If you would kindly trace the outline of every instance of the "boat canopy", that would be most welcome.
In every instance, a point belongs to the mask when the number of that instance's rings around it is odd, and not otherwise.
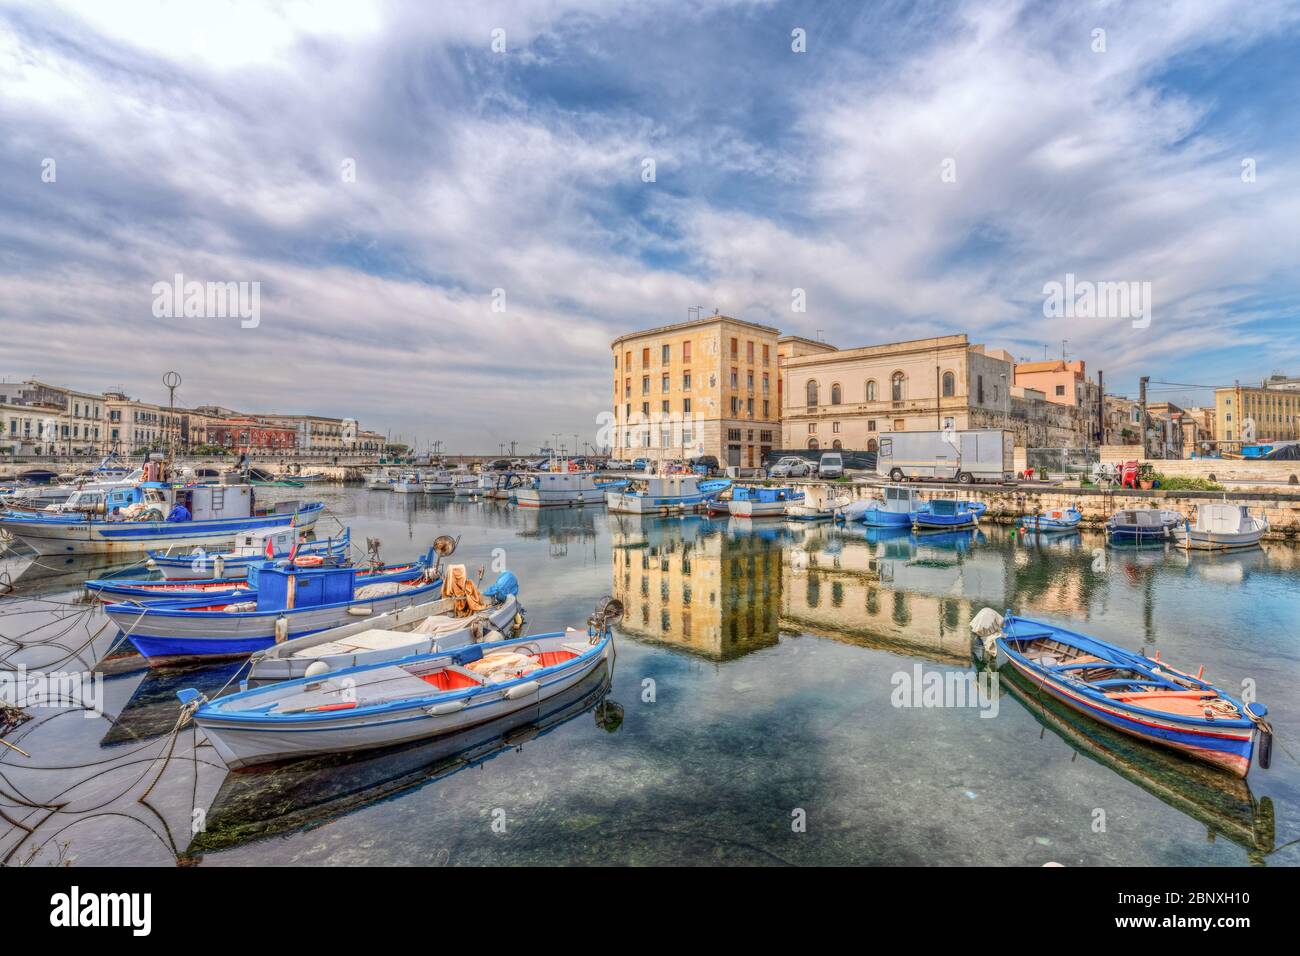
[[[1198,509],[1195,530],[1217,534],[1229,534],[1246,533],[1254,530],[1255,524],[1250,515],[1246,506],[1226,503],[1201,504]]]

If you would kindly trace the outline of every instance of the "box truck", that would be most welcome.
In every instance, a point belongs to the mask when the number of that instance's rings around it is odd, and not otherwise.
[[[1014,480],[1014,436],[1012,432],[999,429],[983,430],[961,430],[886,432],[880,435],[876,472],[894,481],[913,479],[953,480],[963,483],[978,481],[999,482]]]

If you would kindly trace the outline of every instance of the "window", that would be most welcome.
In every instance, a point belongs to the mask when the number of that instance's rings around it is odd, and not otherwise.
[[[642,349],[642,357],[641,361],[642,367],[648,367],[650,363],[650,350],[648,346]]]
[[[642,414],[645,418],[649,418],[649,403],[645,401],[642,405]]]
[[[1058,396],[1065,396],[1065,385],[1057,385],[1055,388],[1055,394]]]
[[[733,389],[738,389],[739,385],[738,368],[732,368],[730,372],[730,387]]]
[[[841,449],[842,445],[840,440],[837,439],[833,441],[832,447],[835,449]]]
[[[977,400],[978,404],[984,404],[985,400],[984,389],[983,376],[977,376]]]
[[[624,398],[630,398],[631,392],[631,379],[627,377],[624,381]]]
[[[770,364],[770,345],[764,344],[762,348],[762,362],[765,366]]]
[[[876,420],[867,420],[867,430],[873,432],[877,430]]]
[[[668,343],[662,346],[661,355],[661,360],[662,364],[669,364],[671,361],[671,347]]]
[[[748,416],[752,418],[754,414],[754,398],[749,398],[746,403],[747,407],[747,412]]]
[[[728,441],[735,442],[739,442],[741,438],[741,433],[740,429],[728,429]]]
[[[943,372],[942,381],[942,396],[946,398],[952,398],[955,394],[955,376],[951,371]]]
[[[906,379],[900,370],[892,375],[891,384],[891,393],[893,401],[903,401],[905,392],[904,384]]]
[[[663,400],[661,403],[661,412],[666,415],[670,413],[670,405],[669,400]]]
[[[682,342],[682,361],[686,363],[691,361],[691,341]]]
[[[738,415],[739,411],[739,398],[735,396],[732,396],[731,401],[731,414],[734,416]]]
[[[691,411],[691,398],[683,398],[683,412],[689,414]]]
[[[841,423],[838,421],[832,422],[832,429],[833,433],[840,433],[840,427]]]
[[[643,395],[648,395],[650,390],[650,380],[649,376],[643,376],[641,391]]]
[[[751,340],[747,342],[746,358],[748,362],[752,363],[754,361],[755,353],[754,342]]]
[[[816,433],[817,427],[817,423],[811,421],[808,425],[808,433],[812,434]]]
[[[661,380],[661,391],[665,393],[669,391],[670,387],[670,377],[668,373],[663,373]]]
[[[807,384],[807,404],[809,408],[815,408],[818,403],[818,383],[814,380],[810,380]]]
[[[752,392],[754,388],[754,375],[752,371],[747,371],[747,375],[746,384],[748,391]]]
[[[772,440],[772,431],[768,430],[760,431],[760,441],[764,443],[770,443]]]
[[[762,390],[765,395],[769,392],[770,388],[769,374],[765,372],[762,375]]]
[[[763,411],[763,415],[764,419],[768,419],[770,417],[769,410],[769,400],[764,400],[762,404]]]
[[[840,405],[842,396],[841,387],[838,383],[834,383],[831,388],[831,405]]]
[[[807,447],[810,449],[817,449],[819,446],[818,442],[816,438],[810,438]]]
[[[691,373],[687,371],[683,373],[682,387],[684,391],[691,391]]]
[[[734,337],[730,339],[730,353],[733,359],[738,357],[738,339]]]

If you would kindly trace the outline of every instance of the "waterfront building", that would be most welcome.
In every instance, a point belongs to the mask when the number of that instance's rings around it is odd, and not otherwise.
[[[208,429],[209,442],[233,454],[286,454],[294,452],[297,433],[294,428],[250,418],[229,418],[213,422]]]
[[[1215,394],[1215,434],[1220,445],[1238,446],[1248,444],[1300,439],[1300,390],[1281,387],[1250,387],[1237,384],[1231,387],[1216,389]]]
[[[266,424],[292,430],[295,435],[294,443],[290,446],[296,454],[324,457],[338,456],[347,452],[344,441],[344,419],[312,415],[261,414],[250,417]]]
[[[613,416],[612,455],[623,458],[684,459],[700,455],[714,455],[723,465],[758,466],[780,437],[780,404],[778,394],[778,329],[717,314],[707,317],[619,336],[611,345],[613,364]]]

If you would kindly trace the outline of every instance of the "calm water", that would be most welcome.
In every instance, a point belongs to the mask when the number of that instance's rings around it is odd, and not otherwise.
[[[0,749],[0,860],[143,865],[628,863],[957,864],[1297,864],[1300,833],[1300,709],[1292,689],[1300,682],[1300,551],[1280,544],[1234,557],[1107,549],[1100,535],[1084,534],[1049,543],[1016,539],[1006,528],[921,539],[782,522],[612,516],[602,509],[520,512],[498,502],[452,502],[337,488],[320,494],[356,540],[378,536],[390,562],[421,553],[438,533],[461,535],[456,559],[472,569],[502,561],[520,577],[530,632],[580,626],[598,598],[611,592],[627,605],[613,669],[546,708],[460,739],[374,755],[229,774],[191,726],[172,738],[178,687],[220,688],[237,666],[152,674],[119,661],[106,668],[103,716],[49,707],[4,736],[31,755]],[[1271,770],[1253,769],[1248,786],[1107,732],[1004,685],[995,706],[898,707],[890,702],[902,677],[970,671],[969,619],[985,605],[1046,618],[1205,672],[1227,688],[1252,679],[1271,711],[1277,739]],[[6,664],[77,669],[104,656],[117,640],[101,613],[81,598],[80,580],[105,572],[103,565],[8,558],[0,562],[17,589],[0,607],[0,656]]]

